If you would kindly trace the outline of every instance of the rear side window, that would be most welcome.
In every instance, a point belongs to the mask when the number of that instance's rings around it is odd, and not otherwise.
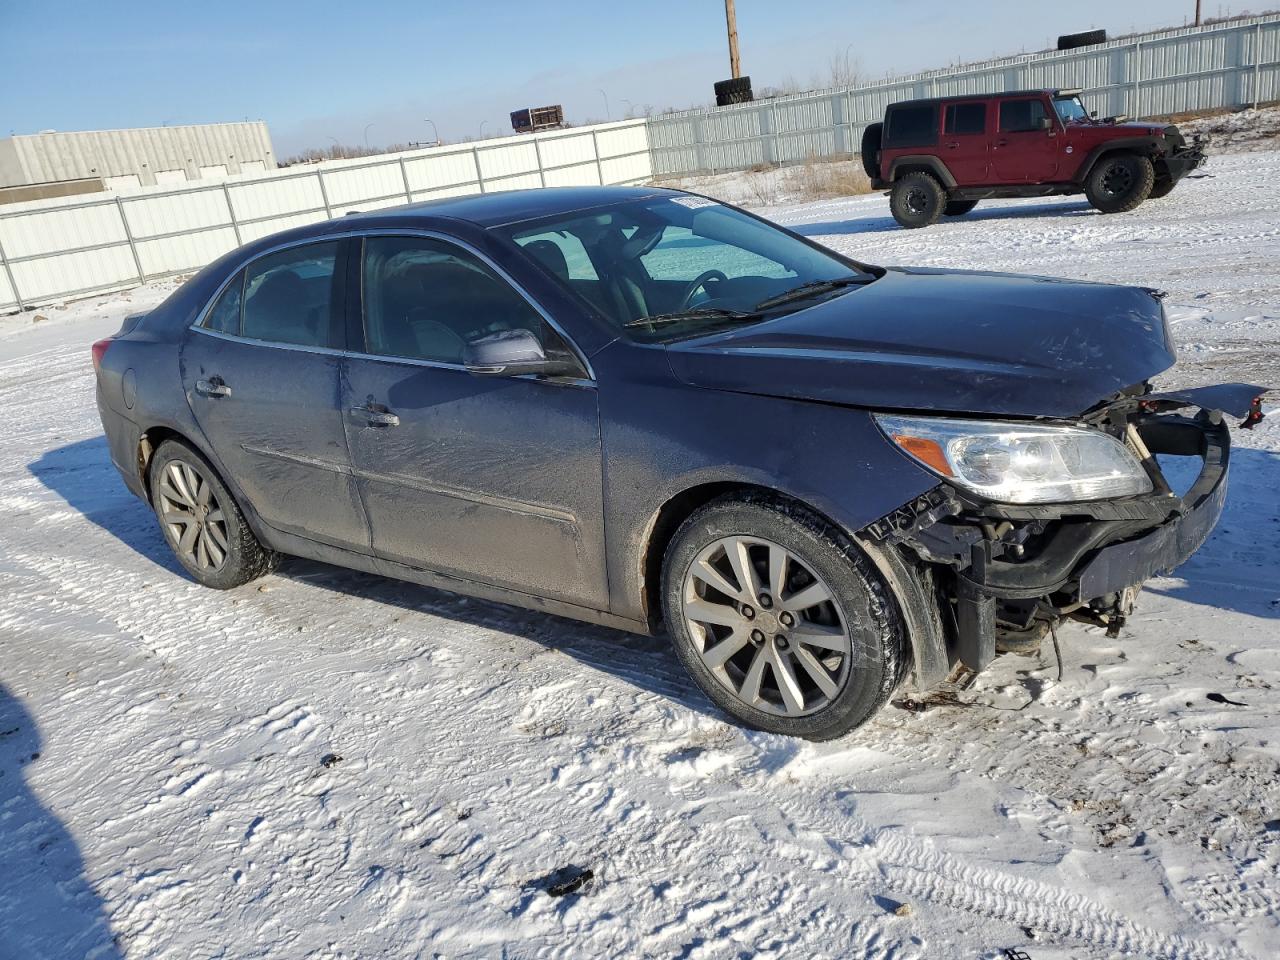
[[[986,104],[981,102],[952,104],[947,107],[945,121],[945,132],[949,135],[960,135],[981,134],[985,132],[986,124]]]
[[[1000,103],[1000,132],[1027,132],[1041,129],[1041,121],[1049,115],[1041,99],[1024,99],[1022,100],[1005,100]]]
[[[248,338],[272,342],[331,348],[343,347],[341,307],[334,295],[339,242],[331,241],[291,248],[260,258],[245,269],[241,334]]]
[[[230,282],[206,315],[202,325],[206,329],[237,336],[240,332],[242,295],[244,276],[242,271]]]
[[[884,142],[884,146],[890,148],[920,146],[927,146],[936,143],[938,130],[938,108],[936,103],[916,106],[904,106],[891,109],[888,114]]]

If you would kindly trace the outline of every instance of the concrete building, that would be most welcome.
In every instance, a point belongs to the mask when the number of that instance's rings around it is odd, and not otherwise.
[[[275,169],[277,165],[266,123],[254,121],[79,132],[45,132],[0,139],[0,188],[89,181],[89,189],[111,189],[172,184]]]

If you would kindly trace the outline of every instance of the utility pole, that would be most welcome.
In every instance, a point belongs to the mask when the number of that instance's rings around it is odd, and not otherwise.
[[[741,77],[736,19],[735,0],[725,0],[726,19],[730,57],[731,77],[735,79]]]
[[[1196,0],[1195,15],[1195,26],[1200,26],[1202,22],[1201,17],[1201,0]]]

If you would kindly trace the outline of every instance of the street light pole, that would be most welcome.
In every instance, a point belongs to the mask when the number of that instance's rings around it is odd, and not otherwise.
[[[429,118],[424,118],[424,122],[430,124],[433,132],[433,139],[436,144],[440,143],[438,132],[434,121]]]
[[[484,133],[483,133],[485,125],[487,122],[487,120],[482,120],[480,126],[479,134],[481,139],[483,139]]]
[[[606,119],[611,121],[611,114],[608,97],[603,89],[598,89],[602,96],[603,97],[606,110]]]
[[[369,130],[375,123],[371,122],[366,124],[364,128],[364,141],[366,149],[369,149],[369,142],[368,138]]]

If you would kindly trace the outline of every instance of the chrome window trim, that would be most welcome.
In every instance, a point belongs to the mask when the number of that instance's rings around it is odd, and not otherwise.
[[[228,284],[253,262],[281,251],[307,245],[359,238],[387,236],[405,236],[432,239],[455,245],[473,255],[509,284],[543,319],[563,340],[587,373],[587,378],[548,381],[526,374],[518,378],[568,385],[596,384],[596,376],[588,357],[557,321],[502,267],[486,254],[461,238],[435,230],[407,228],[366,228],[345,231],[281,243],[258,252],[239,261],[201,309],[188,329],[222,339],[257,345],[348,356],[354,358],[465,370],[465,366],[446,362],[369,354],[359,351],[301,345],[255,339],[213,331],[203,326],[208,313]]]
[[[269,341],[237,335],[233,335],[194,325],[188,329],[192,332],[227,341],[259,346],[285,349],[294,351],[336,356],[342,356],[347,355],[347,351],[334,348],[284,342],[280,341]]]

